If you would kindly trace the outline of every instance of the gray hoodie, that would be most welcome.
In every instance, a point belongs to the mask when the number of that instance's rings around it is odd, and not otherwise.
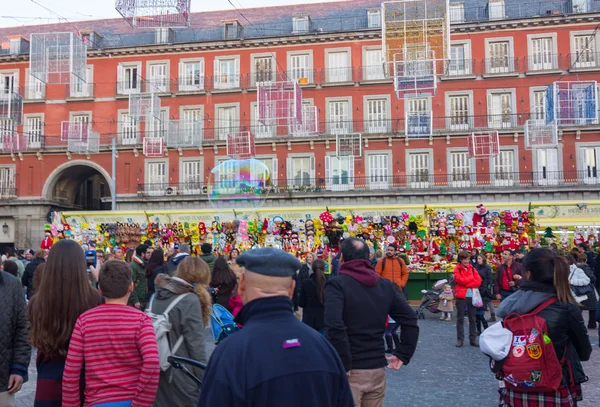
[[[496,311],[496,315],[501,318],[504,318],[512,313],[525,314],[530,312],[547,300],[556,295],[555,293],[523,290],[519,290],[502,301]]]

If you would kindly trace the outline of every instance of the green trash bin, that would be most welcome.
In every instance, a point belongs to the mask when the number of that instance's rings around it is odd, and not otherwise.
[[[407,292],[408,300],[421,300],[422,296],[421,290],[425,289],[429,289],[428,284],[428,274],[421,272],[410,272],[407,284]]]

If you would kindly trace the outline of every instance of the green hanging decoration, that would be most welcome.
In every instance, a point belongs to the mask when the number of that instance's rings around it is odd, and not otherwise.
[[[549,239],[547,238],[551,238],[553,239],[557,237],[553,234],[553,231],[551,227],[548,227],[545,229],[544,238]]]
[[[484,246],[483,250],[487,253],[492,253],[494,249],[492,243],[489,241],[487,241]]]
[[[411,250],[411,245],[409,241],[407,240],[406,239],[404,246],[404,247],[407,252]]]
[[[445,257],[446,255],[447,257],[447,248],[445,242],[442,242],[440,245],[440,255]]]

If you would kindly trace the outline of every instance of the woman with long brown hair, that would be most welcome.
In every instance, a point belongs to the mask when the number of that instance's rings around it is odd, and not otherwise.
[[[525,392],[508,385],[500,390],[500,406],[514,406],[513,401],[518,401],[518,406],[527,405],[530,400],[532,405],[575,406],[582,397],[581,383],[587,381],[581,362],[589,359],[592,350],[580,308],[572,295],[569,281],[570,269],[566,258],[555,255],[550,249],[533,249],[524,259],[524,269],[529,272],[529,278],[520,284],[520,289],[504,300],[497,309],[497,316],[504,318],[513,313],[523,315],[531,312],[553,298],[557,300],[539,311],[538,315],[546,321],[549,337],[562,367],[563,373],[562,382],[558,390],[551,392]]]
[[[91,285],[88,277],[84,253],[81,247],[74,240],[62,240],[51,247],[41,278],[39,286],[30,301],[27,312],[31,327],[30,337],[32,345],[38,349],[37,363],[38,381],[43,380],[44,386],[37,385],[34,407],[40,406],[49,407],[61,407],[62,379],[69,342],[77,319],[84,312],[99,305],[101,301],[100,295]]]
[[[304,282],[300,290],[299,301],[299,306],[303,308],[303,312],[302,319],[304,323],[318,331],[325,336],[324,307],[324,288],[326,280],[324,272],[326,267],[324,261],[318,258],[312,262],[312,274]]]
[[[208,264],[199,257],[186,256],[178,265],[175,275],[171,277],[167,274],[160,274],[156,277],[155,284],[156,292],[150,301],[148,310],[155,314],[162,314],[168,311],[171,328],[169,334],[173,354],[206,363],[208,359],[205,351],[206,327],[210,320],[211,312],[211,299],[208,289],[211,274]],[[199,398],[199,390],[196,384],[180,371],[172,368],[160,372],[159,386],[154,407],[184,406],[196,406]],[[199,369],[191,368],[194,375],[201,378],[204,372]]]
[[[231,309],[229,305],[229,301],[238,282],[235,274],[231,269],[223,256],[217,258],[214,264],[210,285],[210,287],[217,289],[217,303],[223,306],[231,312]]]

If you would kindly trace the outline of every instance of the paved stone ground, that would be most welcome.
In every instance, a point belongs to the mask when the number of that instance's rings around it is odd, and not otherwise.
[[[454,322],[442,322],[428,313],[426,320],[420,321],[421,335],[416,353],[410,364],[397,372],[387,371],[387,387],[385,407],[410,406],[414,407],[445,406],[471,406],[492,407],[497,405],[497,382],[487,366],[487,358],[476,348],[469,346],[455,348],[456,331]],[[584,363],[584,369],[590,380],[584,387],[584,400],[578,407],[596,407],[600,405],[600,350],[598,346],[598,331],[591,331],[590,338],[594,350],[590,361]],[[33,362],[30,369],[30,380],[17,397],[16,407],[32,407],[35,388],[35,367]]]

